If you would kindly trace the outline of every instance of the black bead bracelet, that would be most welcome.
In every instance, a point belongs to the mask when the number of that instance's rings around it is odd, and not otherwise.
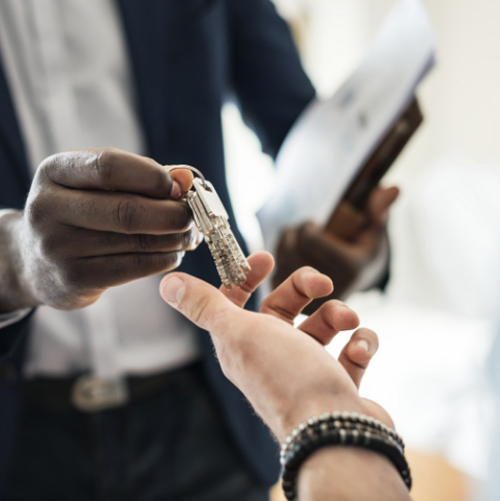
[[[282,446],[281,455],[281,463],[283,468],[282,479],[283,490],[288,501],[294,501],[297,497],[297,480],[300,467],[311,454],[322,447],[336,445],[362,447],[382,454],[388,458],[396,467],[407,487],[411,489],[412,480],[408,464],[404,455],[404,443],[401,437],[396,432],[377,420],[368,416],[346,412],[334,412],[315,417],[301,424],[295,429]]]

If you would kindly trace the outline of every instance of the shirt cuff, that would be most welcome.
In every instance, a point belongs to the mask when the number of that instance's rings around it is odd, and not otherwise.
[[[32,308],[27,308],[25,309],[17,310],[12,312],[6,313],[0,313],[0,329],[4,328],[20,321],[24,318],[31,312]],[[17,210],[6,208],[2,208],[0,211],[0,218],[8,214],[18,212]]]
[[[5,313],[0,313],[0,329],[4,328],[20,321],[28,315],[32,310],[31,308],[25,308],[27,309],[17,310],[13,312]]]

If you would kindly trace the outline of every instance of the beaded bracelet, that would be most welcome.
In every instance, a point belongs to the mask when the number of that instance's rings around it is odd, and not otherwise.
[[[300,465],[314,452],[321,447],[335,445],[363,447],[385,455],[396,467],[407,487],[411,489],[412,480],[408,464],[404,455],[404,443],[400,435],[376,419],[355,413],[343,412],[333,412],[314,417],[299,425],[286,440],[282,446],[281,455],[281,463],[283,468],[282,479],[283,490],[288,501],[294,501],[297,496],[297,481]]]

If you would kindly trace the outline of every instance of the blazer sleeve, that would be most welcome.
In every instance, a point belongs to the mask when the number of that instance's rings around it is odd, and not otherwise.
[[[27,335],[29,328],[30,320],[34,310],[32,310],[29,314],[25,316],[19,321],[0,329],[0,362],[14,354],[15,350],[20,344],[25,336]]]
[[[257,134],[265,152],[275,158],[284,139],[297,118],[316,95],[314,87],[302,67],[289,27],[277,12],[271,0],[227,0],[231,58],[231,83],[241,109],[244,120]]]

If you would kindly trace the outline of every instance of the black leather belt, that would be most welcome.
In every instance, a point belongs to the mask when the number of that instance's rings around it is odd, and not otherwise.
[[[175,370],[147,376],[137,376],[127,377],[119,381],[100,379],[87,374],[71,378],[39,377],[27,380],[22,383],[22,399],[24,405],[31,405],[56,410],[77,409],[83,412],[96,412],[125,405],[125,404],[152,396],[167,387],[173,385],[185,384],[190,380],[194,381],[201,369],[201,363],[197,363]]]

